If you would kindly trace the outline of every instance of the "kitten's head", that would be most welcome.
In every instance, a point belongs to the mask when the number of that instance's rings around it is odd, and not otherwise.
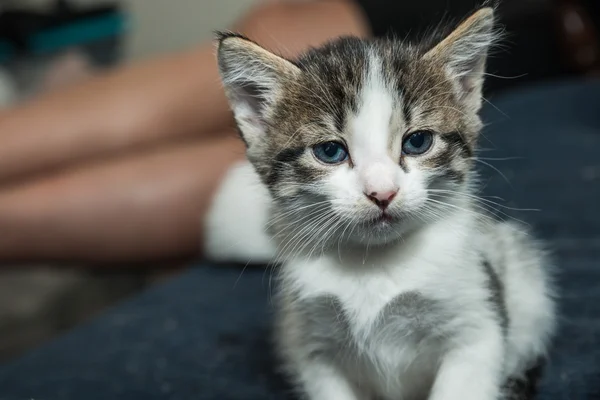
[[[493,39],[493,10],[483,7],[442,40],[432,44],[410,44],[391,39],[375,40],[342,38],[310,51],[295,62],[279,57],[239,34],[223,34],[219,37],[218,60],[221,74],[241,135],[247,146],[247,155],[273,197],[279,222],[293,231],[296,238],[340,241],[343,237],[361,243],[386,243],[397,239],[408,231],[452,212],[458,207],[452,203],[466,194],[472,167],[472,155],[481,124],[478,116],[486,56]]]

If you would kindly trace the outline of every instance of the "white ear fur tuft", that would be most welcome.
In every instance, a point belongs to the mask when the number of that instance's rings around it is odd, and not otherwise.
[[[283,83],[297,75],[300,71],[298,67],[291,62],[268,51],[243,36],[231,33],[223,33],[218,35],[218,63],[221,76],[228,97],[243,138],[248,146],[251,147],[265,136],[265,124],[264,118],[269,106],[273,104],[279,94]]]
[[[450,77],[455,80],[462,99],[465,100],[467,106],[479,109],[481,105],[481,93],[486,62],[489,49],[496,40],[497,36],[494,30],[494,12],[492,8],[487,7],[479,10],[472,15],[461,24],[449,35],[431,50],[425,54],[424,58],[442,62],[445,66]]]

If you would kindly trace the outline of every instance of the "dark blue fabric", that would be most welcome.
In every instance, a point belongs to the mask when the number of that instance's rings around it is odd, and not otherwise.
[[[268,275],[259,269],[246,269],[243,274],[241,268],[200,266],[171,282],[150,291],[118,307],[92,322],[41,348],[0,368],[0,400],[92,400],[99,399],[153,400],[185,400],[284,399],[288,390],[273,373],[273,364],[269,355],[269,335],[270,317]],[[559,274],[561,316],[560,329],[539,396],[543,400],[572,400],[600,398],[600,270],[598,263],[600,251],[600,117],[597,112],[600,101],[600,82],[555,85],[524,90],[492,100],[499,111],[490,106],[483,112],[488,125],[481,146],[497,150],[481,152],[483,158],[523,157],[506,160],[485,160],[500,169],[510,184],[495,171],[483,165],[485,192],[512,200],[521,207],[541,208],[542,212],[521,212],[515,216],[531,223],[538,234],[548,240],[555,251]]]

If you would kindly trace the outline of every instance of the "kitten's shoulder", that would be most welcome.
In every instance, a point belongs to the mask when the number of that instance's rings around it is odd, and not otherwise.
[[[480,245],[488,253],[494,254],[498,257],[505,257],[512,254],[515,257],[526,257],[530,256],[543,257],[547,255],[547,251],[545,243],[535,235],[531,228],[523,223],[512,221],[484,221],[480,226],[478,233]]]

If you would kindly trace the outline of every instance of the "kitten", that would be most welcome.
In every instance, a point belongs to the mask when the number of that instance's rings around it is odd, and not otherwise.
[[[271,212],[255,210],[269,219],[273,237],[285,262],[279,270],[277,347],[287,372],[304,398],[312,400],[423,399],[489,400],[514,397],[515,382],[524,380],[528,371],[544,358],[555,323],[553,300],[544,252],[519,226],[486,217],[476,199],[473,159],[481,123],[478,116],[487,51],[494,38],[494,10],[483,7],[437,44],[409,44],[391,39],[365,40],[342,37],[293,61],[281,58],[240,35],[225,33],[219,36],[218,59],[222,79],[242,137],[247,146],[247,156],[256,172],[235,172],[244,179],[260,179],[272,199]]]

